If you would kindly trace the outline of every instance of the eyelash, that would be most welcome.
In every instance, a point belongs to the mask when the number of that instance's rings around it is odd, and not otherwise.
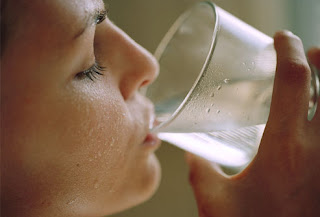
[[[77,74],[76,77],[80,79],[88,78],[92,81],[95,81],[93,80],[97,79],[97,75],[100,76],[104,74],[101,72],[105,70],[105,67],[101,66],[96,60],[95,63],[88,69]],[[108,9],[106,10],[100,11],[97,13],[95,21],[96,25],[97,25],[103,22],[106,18],[108,13]]]
[[[79,79],[89,78],[92,82],[93,81],[98,78],[96,77],[99,76],[105,75],[101,72],[105,70],[105,67],[102,66],[96,61],[90,68],[77,74],[76,77]]]
[[[103,22],[106,18],[108,13],[108,8],[107,10],[99,11],[96,16],[96,21],[95,21],[97,25]]]

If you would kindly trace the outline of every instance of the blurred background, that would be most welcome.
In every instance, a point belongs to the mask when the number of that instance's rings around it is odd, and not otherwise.
[[[295,33],[302,39],[306,50],[312,46],[320,46],[320,0],[271,0],[267,1],[263,0],[215,0],[214,3],[238,17],[268,35],[273,36],[276,31],[282,29],[287,29]],[[135,41],[139,43],[153,54],[158,44],[166,32],[178,16],[186,9],[199,0],[106,0],[110,10],[109,16],[112,21],[130,35]],[[156,194],[150,200],[139,206],[113,216],[114,217],[144,217],[148,216],[157,217],[171,216],[180,217],[191,217],[198,216],[196,204],[190,187],[188,183],[188,169],[184,162],[184,152],[166,143],[163,143],[161,148],[156,152],[162,166],[162,179],[160,187]]]

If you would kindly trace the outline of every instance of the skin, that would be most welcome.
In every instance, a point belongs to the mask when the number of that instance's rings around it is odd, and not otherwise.
[[[316,217],[320,215],[320,175],[319,171],[320,165],[320,110],[319,105],[314,118],[309,122],[307,118],[310,81],[310,71],[301,41],[298,37],[286,31],[277,33],[274,37],[274,42],[277,53],[277,67],[271,108],[268,122],[257,155],[251,164],[242,172],[233,176],[226,176],[219,167],[191,154],[187,154],[187,161],[190,167],[190,181],[198,204],[199,216],[204,217],[253,217],[257,216],[264,217],[276,216],[281,217]],[[310,62],[320,69],[320,48],[313,48],[308,53]],[[318,106],[320,101],[318,97]]]
[[[158,186],[160,175],[160,168],[154,153],[160,141],[149,136],[149,122],[153,113],[153,105],[139,93],[139,88],[152,82],[158,74],[158,64],[152,55],[136,43],[107,19],[98,25],[90,24],[83,33],[79,35],[86,24],[85,19],[90,11],[104,9],[103,1],[97,0],[57,0],[53,1],[33,0],[16,0],[7,2],[7,10],[15,13],[12,21],[16,27],[8,39],[1,60],[1,123],[1,216],[104,216],[131,207],[149,198]],[[94,63],[95,57],[104,68],[102,76],[96,75],[97,79],[91,80],[85,76],[79,76],[79,72],[86,70]]]
[[[158,65],[154,58],[107,19],[97,26],[91,25],[83,32],[88,12],[97,8],[103,8],[102,2],[97,0],[50,0],[12,0],[7,2],[7,11],[14,12],[9,29],[11,33],[1,57],[1,216],[102,216],[126,209],[149,198],[157,187],[160,175],[159,165],[153,153],[157,146],[157,140],[148,137],[148,125],[153,112],[152,104],[137,91],[150,83],[157,77]],[[312,122],[307,120],[310,74],[301,42],[297,37],[287,32],[281,32],[275,35],[275,46],[278,57],[276,77],[269,120],[257,156],[247,169],[235,176],[227,177],[217,166],[190,154],[186,157],[190,168],[190,181],[194,191],[201,217],[266,216],[319,216],[320,198],[319,180],[320,154],[319,146],[320,116],[319,108]],[[95,57],[106,69],[93,81],[78,74],[93,65]],[[309,53],[310,61],[320,69],[320,49],[314,48]]]

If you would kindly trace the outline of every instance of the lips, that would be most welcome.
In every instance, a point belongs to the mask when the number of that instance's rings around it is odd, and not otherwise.
[[[145,139],[144,138],[143,145],[146,146],[151,147],[155,149],[159,147],[161,142],[161,140],[154,134],[151,133],[147,134],[147,135]]]
[[[155,114],[154,111],[154,106],[148,99],[146,109],[144,115],[145,113],[145,118],[147,125],[145,129],[146,131],[145,138],[143,142],[143,146],[145,146],[149,147],[153,150],[154,150],[160,146],[161,141],[154,132],[153,134],[152,131],[152,130],[156,124]]]
[[[150,132],[155,125],[155,116],[153,112],[152,112],[149,117],[149,133],[147,135],[144,140],[143,145],[154,148],[155,149],[159,147],[161,142],[161,141],[156,134]]]

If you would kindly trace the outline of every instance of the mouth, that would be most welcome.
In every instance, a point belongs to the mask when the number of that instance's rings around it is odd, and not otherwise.
[[[159,149],[160,143],[161,145],[161,140],[158,138],[156,134],[148,133],[143,143],[143,146],[147,147],[151,149],[156,150],[158,147]]]
[[[146,107],[145,116],[144,115],[146,125],[144,127],[145,136],[143,141],[142,144],[145,147],[147,147],[147,149],[151,149],[151,151],[153,151],[157,149],[160,146],[161,142],[156,133],[152,132],[152,130],[155,126],[157,124],[156,121],[156,117],[153,104],[148,99],[147,103],[148,102]]]
[[[143,143],[144,146],[153,147],[155,149],[159,147],[161,142],[161,141],[157,136],[155,133],[152,133],[152,129],[155,127],[156,123],[155,115],[152,111],[152,113],[149,117],[149,133],[147,134]]]

